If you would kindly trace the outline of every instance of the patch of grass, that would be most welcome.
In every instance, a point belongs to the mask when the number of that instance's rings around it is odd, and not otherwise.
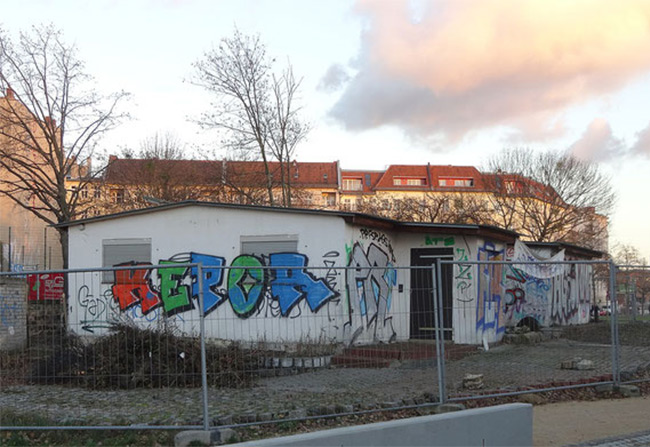
[[[597,323],[565,327],[562,332],[562,337],[567,339],[591,343],[611,344],[611,328],[609,320],[602,320]],[[650,322],[638,321],[621,321],[619,318],[619,340],[622,345],[637,346],[646,346],[650,337]]]
[[[176,431],[143,430],[21,430],[0,431],[0,446],[6,447],[33,446],[69,446],[74,445],[111,447],[134,446],[164,446],[173,445]],[[0,409],[0,420],[3,426],[56,426],[60,424],[52,420],[35,415],[23,414]]]

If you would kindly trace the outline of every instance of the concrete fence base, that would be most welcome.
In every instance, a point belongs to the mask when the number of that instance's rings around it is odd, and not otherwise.
[[[254,441],[231,445],[264,447],[277,446],[371,446],[532,446],[532,405],[516,403],[454,412],[357,426],[347,427],[285,437]]]

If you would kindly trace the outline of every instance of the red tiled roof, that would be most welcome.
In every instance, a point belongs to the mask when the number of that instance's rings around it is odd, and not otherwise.
[[[487,186],[482,174],[474,166],[448,166],[429,166],[429,170],[431,174],[433,189],[448,191],[446,190],[477,191],[485,191]],[[440,186],[439,182],[441,178],[452,179],[473,179],[473,187],[458,187]]]
[[[136,159],[113,159],[104,176],[106,183],[127,185],[146,181],[158,175],[164,175],[173,182],[180,185],[216,185],[225,182],[234,182],[240,185],[255,185],[264,184],[265,174],[263,161],[232,161],[180,160]],[[292,183],[297,186],[326,187],[336,188],[338,183],[337,173],[338,171],[337,162],[325,163],[310,163],[292,162],[290,171]],[[269,162],[269,168],[275,183],[280,181],[280,164],[276,162]]]

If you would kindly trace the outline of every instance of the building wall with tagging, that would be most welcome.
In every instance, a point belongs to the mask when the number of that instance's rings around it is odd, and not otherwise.
[[[70,297],[69,326],[82,335],[103,335],[114,322],[127,321],[146,326],[169,327],[188,335],[199,334],[198,268],[180,265],[202,263],[204,269],[203,290],[206,334],[215,339],[276,343],[332,343],[363,344],[435,337],[435,324],[432,315],[431,271],[419,277],[413,263],[436,267],[427,258],[457,261],[452,265],[443,265],[443,331],[455,343],[475,344],[498,342],[508,326],[515,325],[526,316],[536,315],[541,325],[587,323],[590,296],[586,287],[590,266],[567,267],[567,280],[555,279],[539,307],[531,301],[515,302],[520,292],[514,291],[512,268],[506,265],[478,265],[474,261],[505,261],[506,243],[469,234],[449,234],[438,228],[430,233],[380,229],[350,222],[340,215],[226,207],[183,206],[70,226],[70,267],[79,269],[131,265],[133,270],[78,273],[69,276],[68,289]],[[145,264],[165,264],[170,268],[146,269]],[[572,306],[571,296],[577,297],[577,312]],[[558,321],[557,315],[571,317]]]
[[[508,326],[515,326],[525,319],[533,319],[541,326],[545,327],[584,324],[589,322],[591,305],[595,302],[594,293],[596,286],[594,282],[594,266],[587,264],[566,264],[559,267],[560,274],[549,278],[539,278],[527,271],[526,266],[505,265],[503,273],[503,283],[505,302],[504,312]],[[549,258],[555,254],[551,248],[545,247],[531,249],[541,258]],[[565,261],[580,260],[574,257],[567,257]]]
[[[27,338],[27,284],[24,278],[20,278],[0,277],[0,349],[7,350],[21,349],[26,346]]]

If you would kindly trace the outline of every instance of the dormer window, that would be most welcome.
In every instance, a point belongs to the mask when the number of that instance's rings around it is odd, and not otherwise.
[[[464,178],[440,177],[437,184],[441,187],[474,187],[474,178]]]
[[[422,186],[426,185],[426,178],[416,177],[393,177],[393,186]]]
[[[342,181],[342,189],[346,191],[362,191],[363,189],[362,179],[360,178],[343,178]]]

